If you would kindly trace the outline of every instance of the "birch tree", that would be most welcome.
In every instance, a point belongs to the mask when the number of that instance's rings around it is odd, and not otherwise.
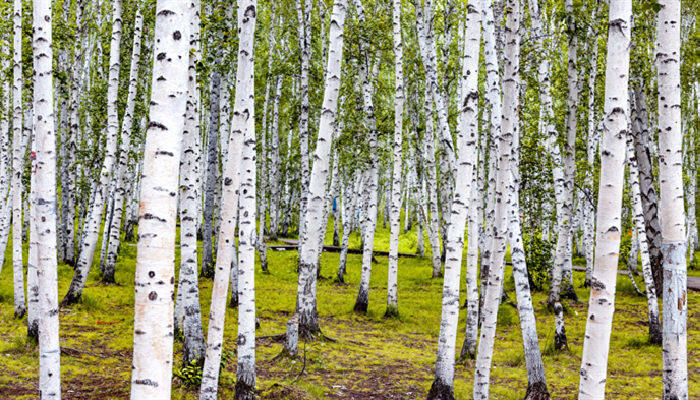
[[[22,144],[24,143],[22,125],[22,88],[23,84],[22,71],[22,0],[14,0],[13,26],[14,31],[13,40],[13,98],[12,102],[13,114],[13,141],[12,146],[13,152],[11,188],[12,198],[13,264],[14,312],[15,318],[22,318],[26,311],[24,296],[24,287],[22,241],[22,184],[21,177],[23,166],[24,149]]]
[[[101,223],[103,215],[104,204],[108,194],[109,185],[114,168],[117,146],[117,138],[119,131],[119,122],[117,105],[119,84],[120,56],[120,47],[122,32],[122,0],[113,0],[112,21],[112,33],[110,45],[108,86],[107,93],[107,118],[106,141],[103,160],[99,177],[98,186],[91,201],[91,205],[83,225],[83,235],[81,240],[79,257],[73,278],[68,291],[61,302],[62,306],[74,304],[79,300],[88,277],[97,243]]]
[[[475,371],[473,397],[477,400],[489,398],[489,385],[497,318],[498,308],[500,302],[504,271],[504,260],[506,245],[507,210],[509,198],[508,192],[515,189],[512,174],[508,173],[514,138],[517,133],[518,125],[519,66],[520,58],[520,7],[519,0],[506,0],[505,10],[507,10],[503,84],[503,108],[501,128],[501,134],[498,138],[498,170],[496,180],[496,192],[500,199],[496,201],[494,219],[493,256],[490,262],[488,279],[483,302],[483,318],[477,352]]]
[[[347,4],[347,0],[334,0],[329,35],[328,57],[324,88],[324,96],[318,134],[317,145],[314,154],[314,162],[309,183],[309,191],[307,208],[300,223],[303,228],[299,246],[300,252],[296,312],[299,316],[299,335],[308,336],[319,332],[316,289],[319,254],[319,243],[326,227],[321,225],[322,221],[326,186],[329,172],[331,139],[336,121],[338,98],[341,80],[341,70],[343,46],[343,33]]]
[[[457,171],[455,177],[455,191],[451,206],[450,224],[445,245],[446,252],[442,302],[442,312],[436,366],[435,378],[428,395],[428,399],[454,399],[454,369],[456,338],[459,313],[459,291],[465,227],[471,195],[471,187],[477,151],[478,115],[478,66],[481,32],[481,5],[475,2],[467,5],[466,33],[464,43],[461,80],[462,80],[460,127],[457,138]]]
[[[196,232],[197,228],[197,212],[196,183],[200,162],[196,149],[197,143],[200,139],[198,118],[199,114],[199,78],[196,70],[200,57],[200,17],[201,1],[193,0],[190,7],[190,42],[188,76],[188,86],[185,122],[183,136],[182,156],[180,167],[180,270],[178,289],[178,294],[181,298],[183,345],[183,365],[193,364],[202,365],[204,358],[205,344],[200,305],[198,278],[198,252]]]
[[[133,40],[126,108],[123,116],[121,128],[121,146],[115,173],[113,180],[115,185],[112,216],[109,229],[109,238],[106,263],[102,279],[105,283],[115,283],[114,275],[117,259],[117,253],[119,248],[122,217],[127,182],[125,182],[131,149],[131,137],[133,125],[133,118],[137,89],[138,76],[141,48],[141,37],[143,18],[141,14],[140,3],[137,2],[134,23]]]
[[[388,317],[398,316],[398,253],[400,228],[401,194],[402,150],[404,94],[403,71],[403,50],[401,26],[401,0],[392,0],[392,6],[393,48],[394,46],[395,68],[394,126],[391,195],[390,228],[390,244],[387,289],[387,308],[384,315]]]
[[[170,398],[171,388],[173,333],[174,268],[178,175],[188,87],[189,43],[191,10],[188,3],[175,0],[157,0],[154,39],[154,57],[149,115],[150,120],[146,135],[140,193],[139,232],[135,277],[134,339],[131,384],[131,399],[136,400],[160,398]]]
[[[659,176],[663,266],[663,400],[675,399],[682,400],[688,399],[687,342],[687,281],[685,215],[684,201],[681,114],[680,60],[681,50],[681,2],[677,0],[662,0],[657,18],[657,29],[656,60],[658,79]]]
[[[595,259],[591,282],[591,289],[580,373],[579,399],[597,399],[604,398],[607,372],[607,363],[614,308],[614,301],[621,234],[621,214],[626,138],[629,120],[628,92],[630,36],[631,28],[631,0],[612,0],[609,6],[609,15],[606,75],[605,80],[605,97],[603,121],[603,133],[601,145],[601,167],[597,209]]]
[[[39,287],[39,395],[41,399],[61,399],[61,392],[58,296],[57,291],[58,284],[56,242],[56,134],[54,122],[52,28],[52,8],[50,0],[33,0],[33,21],[34,27],[32,40],[34,80],[33,97],[33,129],[36,140],[36,167],[32,172],[35,176],[35,189],[36,225],[38,236],[37,256],[38,262],[37,274]]]

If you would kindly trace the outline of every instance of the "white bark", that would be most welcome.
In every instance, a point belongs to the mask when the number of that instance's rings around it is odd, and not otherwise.
[[[22,246],[22,184],[21,177],[23,169],[24,147],[22,116],[22,90],[23,86],[22,71],[22,26],[22,0],[14,0],[13,24],[14,28],[13,53],[13,141],[12,145],[13,153],[11,190],[12,194],[13,215],[12,219],[13,243],[13,280],[15,317],[20,318],[26,313],[24,294],[23,261]]]
[[[347,4],[347,0],[335,0],[331,17],[327,71],[325,78],[323,108],[320,118],[317,145],[314,155],[314,161],[309,184],[308,203],[301,222],[304,228],[300,229],[303,233],[300,242],[300,260],[296,311],[300,317],[300,325],[299,329],[302,336],[319,331],[318,320],[316,286],[317,279],[316,272],[318,265],[319,256],[318,252],[320,239],[325,232],[325,227],[321,226],[325,195],[325,190],[329,172],[329,160],[333,127],[336,121],[338,98],[340,87],[343,44],[343,33]]]
[[[455,190],[452,202],[449,228],[446,244],[445,273],[443,286],[441,323],[438,344],[435,379],[427,398],[434,399],[453,398],[455,350],[460,303],[459,294],[465,226],[468,214],[468,205],[472,196],[471,186],[476,161],[478,138],[478,66],[481,32],[481,15],[480,4],[476,3],[467,5],[466,32],[463,53],[460,100],[461,110],[461,121],[457,138],[457,152],[458,160],[455,178]]]
[[[296,9],[298,21],[298,37],[301,56],[300,87],[300,100],[301,102],[299,122],[300,169],[301,196],[299,206],[299,238],[305,235],[306,226],[302,223],[306,218],[305,214],[308,206],[310,186],[310,176],[314,172],[310,170],[309,143],[309,77],[311,45],[311,24],[310,20],[311,10],[311,0],[304,0],[304,8],[302,11],[302,0],[295,0]],[[304,326],[304,319],[302,316],[300,323]]]
[[[633,221],[636,234],[639,244],[639,250],[641,257],[643,275],[646,288],[646,294],[648,306],[649,328],[649,339],[650,343],[661,344],[662,340],[662,336],[658,304],[651,268],[645,229],[643,212],[641,202],[641,194],[639,186],[639,176],[632,135],[628,133],[627,138],[627,156],[630,179]],[[636,263],[636,253],[635,255],[635,265]],[[635,279],[631,275],[630,279]]]
[[[686,244],[682,150],[680,65],[681,49],[681,2],[677,0],[662,0],[657,22],[657,36],[656,57],[658,73],[658,93],[659,163],[660,201],[663,265],[663,384],[663,400],[688,400],[687,343],[687,289]]]
[[[107,92],[107,118],[106,141],[104,152],[104,158],[99,177],[99,186],[94,194],[88,215],[84,222],[82,240],[80,246],[80,253],[76,269],[68,291],[63,300],[61,305],[70,305],[75,303],[79,300],[88,277],[97,243],[103,213],[104,205],[115,162],[117,146],[117,138],[119,131],[119,123],[117,102],[118,98],[120,62],[120,47],[122,32],[122,0],[113,0],[112,33],[110,47],[108,87]]]
[[[119,248],[122,216],[127,182],[125,181],[128,167],[129,155],[132,147],[131,142],[134,109],[137,91],[138,73],[141,49],[141,36],[143,21],[140,8],[137,2],[137,8],[135,12],[132,52],[126,108],[123,116],[121,130],[121,144],[119,158],[114,177],[115,185],[112,216],[109,231],[109,241],[105,266],[103,273],[103,281],[109,283],[115,283],[114,275],[117,259],[117,253]]]
[[[254,36],[256,16],[256,0],[238,0],[238,16],[239,50],[236,91],[236,105],[234,109],[234,117],[239,129],[243,130],[243,142],[240,167],[240,190],[238,210],[240,218],[239,226],[238,269],[239,279],[237,288],[239,301],[238,316],[237,366],[236,375],[237,380],[235,398],[241,400],[255,400],[255,320],[255,295],[254,272],[255,263],[256,221],[255,209],[256,203],[255,149],[256,145],[254,109],[255,98],[254,83]],[[214,367],[218,368],[218,361]]]
[[[402,150],[404,96],[403,67],[403,49],[401,27],[401,0],[392,0],[392,15],[393,38],[395,65],[394,129],[393,144],[393,164],[391,190],[390,229],[390,243],[387,288],[387,303],[386,316],[398,316],[398,253],[400,228],[401,194]]]
[[[178,177],[188,89],[188,83],[190,12],[188,3],[175,0],[159,0],[156,5],[154,39],[154,55],[151,98],[149,110],[150,121],[147,130],[140,195],[139,230],[135,278],[134,340],[131,385],[131,400],[170,399],[172,370],[173,330],[174,267]]]
[[[201,4],[199,0],[191,1],[190,35],[190,47],[188,77],[188,87],[185,123],[183,135],[182,156],[180,166],[180,272],[177,297],[181,297],[181,310],[182,314],[181,327],[183,335],[183,365],[194,363],[200,366],[204,358],[205,345],[201,314],[198,281],[198,253],[196,232],[197,226],[197,203],[195,183],[199,172],[199,162],[198,155],[195,151],[196,144],[200,139],[197,120],[199,113],[199,81],[196,69],[198,58],[200,38],[200,14]]]
[[[375,116],[373,96],[374,89],[370,69],[370,62],[368,44],[360,38],[359,78],[361,82],[365,129],[367,130],[368,149],[369,153],[368,178],[365,184],[365,188],[367,200],[366,207],[366,216],[364,222],[364,233],[361,276],[358,293],[354,307],[354,311],[366,312],[369,300],[369,287],[378,209],[378,195],[379,163],[377,151],[378,136]],[[364,25],[365,21],[362,0],[354,0],[360,23]]]
[[[506,40],[504,64],[502,134],[498,138],[499,142],[498,151],[499,155],[498,170],[496,181],[496,192],[500,199],[496,204],[493,249],[494,253],[490,263],[489,276],[483,304],[483,319],[477,353],[473,395],[476,400],[489,399],[489,384],[498,310],[503,280],[506,243],[507,213],[510,199],[507,194],[509,190],[514,190],[513,174],[509,173],[511,154],[518,128],[519,65],[520,61],[520,7],[519,0],[508,0],[505,5],[508,10],[506,21]]]
[[[34,0],[33,5],[33,15],[34,31],[32,39],[33,47],[34,92],[33,101],[33,128],[36,139],[36,168],[32,172],[35,176],[35,197],[37,237],[38,241],[37,252],[38,265],[37,272],[39,291],[39,387],[41,399],[61,399],[60,368],[59,322],[57,286],[56,223],[56,132],[54,127],[53,94],[51,0]]]
[[[588,313],[580,373],[579,399],[604,399],[610,336],[611,332],[621,233],[621,215],[626,137],[629,122],[628,87],[631,4],[630,0],[612,0],[610,4],[606,70],[604,115],[600,179],[597,210],[595,258],[594,268],[591,280],[591,295],[589,301]]]

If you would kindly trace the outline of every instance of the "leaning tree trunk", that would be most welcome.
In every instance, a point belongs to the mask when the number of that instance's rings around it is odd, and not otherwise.
[[[500,198],[496,201],[495,214],[494,238],[492,248],[494,253],[491,260],[488,281],[483,304],[483,318],[480,338],[478,346],[475,370],[473,398],[477,400],[489,399],[489,385],[498,310],[503,282],[506,241],[507,217],[509,192],[515,190],[513,174],[509,174],[511,153],[518,128],[518,113],[520,46],[520,8],[519,0],[508,0],[505,7],[509,10],[506,20],[506,39],[504,64],[502,133],[499,138],[499,154],[498,171],[496,179],[496,192]]]
[[[114,276],[120,242],[120,236],[124,202],[126,191],[126,176],[131,148],[131,134],[133,123],[133,116],[137,91],[138,72],[141,49],[141,35],[143,20],[139,3],[137,3],[133,35],[134,33],[126,108],[123,117],[121,131],[121,145],[118,163],[114,178],[115,186],[112,212],[106,263],[104,269],[102,279],[104,283],[115,283]]]
[[[335,0],[331,17],[329,40],[329,49],[322,111],[319,124],[317,146],[314,155],[314,162],[309,183],[308,203],[299,226],[303,226],[300,242],[299,278],[298,282],[296,312],[299,316],[299,334],[304,337],[319,331],[316,288],[317,276],[316,272],[319,260],[319,243],[322,236],[325,232],[325,228],[322,224],[322,215],[324,207],[325,193],[329,171],[331,139],[336,118],[341,75],[341,69],[343,45],[343,33],[347,4],[347,0]]]
[[[302,0],[295,0],[296,9],[298,20],[298,37],[301,56],[300,85],[300,105],[299,125],[300,167],[301,198],[299,204],[299,225],[298,230],[300,239],[304,236],[306,227],[303,223],[306,218],[306,212],[309,200],[310,182],[310,177],[313,171],[310,171],[309,142],[309,84],[310,64],[311,42],[311,24],[310,20],[311,12],[311,0],[304,0],[304,8],[302,11]]]
[[[656,53],[658,73],[659,113],[658,119],[660,164],[659,168],[660,192],[660,207],[662,226],[663,284],[663,400],[683,400],[688,399],[687,342],[687,288],[685,214],[684,203],[681,116],[681,94],[680,67],[681,45],[680,31],[681,19],[681,2],[677,0],[662,0],[657,22],[657,41]]]
[[[367,195],[367,211],[364,226],[365,231],[363,245],[361,277],[358,293],[354,307],[355,311],[366,312],[369,300],[370,278],[373,254],[378,208],[378,188],[379,162],[377,152],[377,144],[378,138],[373,99],[373,84],[370,80],[370,60],[368,54],[367,44],[360,38],[359,78],[361,82],[365,122],[368,138],[369,163],[368,168],[368,177],[365,188]],[[364,11],[361,0],[355,0],[356,8],[361,25],[365,23]]]
[[[640,84],[635,87],[635,102],[637,109],[634,118],[636,125],[632,125],[635,138],[635,151],[639,169],[641,197],[646,227],[646,233],[649,249],[651,266],[657,293],[663,293],[663,257],[661,252],[662,242],[661,224],[659,218],[659,203],[654,181],[652,160],[653,156],[651,147],[654,139],[650,137],[646,95],[642,85],[644,81],[640,79]]]
[[[32,40],[33,46],[34,93],[33,100],[34,115],[33,120],[34,134],[36,138],[36,168],[32,172],[35,176],[35,196],[37,237],[38,241],[37,252],[38,266],[37,271],[39,291],[39,387],[41,399],[61,399],[60,370],[59,318],[57,286],[58,286],[56,243],[56,191],[56,134],[54,122],[53,102],[52,27],[51,17],[52,13],[51,0],[33,0],[33,19],[34,27]]]
[[[639,251],[641,256],[643,276],[645,282],[648,307],[649,329],[649,342],[657,345],[662,343],[662,335],[657,297],[651,269],[643,215],[639,185],[639,176],[636,157],[634,151],[633,138],[631,134],[627,134],[627,156],[630,179],[633,221],[639,244]],[[635,256],[635,265],[636,263],[636,254]]]
[[[390,243],[387,288],[387,307],[384,316],[391,317],[398,317],[398,253],[400,228],[401,194],[402,149],[404,93],[403,70],[403,49],[401,27],[401,0],[392,0],[393,7],[392,18],[395,67],[394,129],[393,144],[393,163],[391,191],[390,230]]]
[[[218,238],[217,257],[214,280],[207,345],[200,399],[216,399],[222,350],[228,283],[233,261],[236,223],[240,214],[239,245],[239,256],[237,266],[237,286],[239,306],[238,324],[238,357],[236,399],[254,399],[255,373],[255,333],[254,258],[256,235],[255,226],[255,155],[254,96],[254,62],[253,45],[256,9],[255,0],[239,0],[238,5],[238,19],[239,43],[236,79],[236,89],[228,155],[225,164],[221,211],[221,226]]]
[[[595,257],[594,269],[591,279],[591,291],[580,372],[579,399],[604,399],[610,336],[611,333],[621,233],[621,215],[626,137],[629,122],[628,85],[631,12],[631,0],[612,0],[610,4],[605,86],[605,98],[603,124],[603,137],[601,145],[601,168],[597,211]]]
[[[235,400],[255,400],[255,287],[254,283],[255,251],[255,215],[256,197],[255,156],[256,152],[254,106],[254,35],[256,15],[256,0],[238,0],[239,57],[238,62],[239,73],[237,83],[236,98],[241,91],[241,97],[246,96],[242,105],[233,113],[246,116],[247,120],[239,119],[241,128],[245,128],[243,135],[243,144],[240,167],[240,193],[238,210],[240,217],[239,229],[238,290],[239,305],[238,320],[238,337]],[[244,80],[248,84],[241,84]]]
[[[201,4],[199,0],[195,0],[190,3],[192,11],[190,21],[190,50],[188,74],[188,87],[185,123],[183,135],[183,147],[180,169],[180,268],[178,289],[178,295],[181,299],[183,344],[183,365],[187,366],[191,364],[202,365],[204,358],[205,344],[200,305],[198,278],[198,253],[196,232],[197,228],[197,203],[195,183],[200,172],[198,155],[195,150],[196,144],[200,139],[198,126],[199,108],[199,83],[196,68],[199,61],[200,29],[199,30]]]
[[[478,64],[481,33],[481,12],[478,2],[468,5],[461,77],[461,121],[457,138],[457,169],[455,177],[455,191],[451,206],[449,230],[447,233],[445,267],[442,301],[442,312],[437,354],[435,377],[427,399],[454,399],[454,370],[456,339],[460,304],[459,300],[460,278],[464,240],[465,226],[468,214],[468,205],[472,196],[471,187],[476,159],[478,139]]]
[[[214,275],[213,237],[214,229],[215,188],[217,180],[217,172],[219,167],[218,154],[219,121],[220,111],[220,100],[221,74],[214,66],[211,76],[211,83],[209,115],[210,119],[207,135],[207,145],[206,172],[204,206],[204,219],[202,229],[203,254],[202,255],[202,276],[210,278]],[[218,59],[221,60],[220,52],[217,52]]]
[[[175,0],[158,0],[156,5],[154,39],[154,55],[151,98],[149,110],[150,120],[146,136],[140,196],[139,229],[135,277],[135,290],[134,339],[131,384],[131,400],[170,398],[172,372],[174,271],[178,175],[188,88],[189,43],[191,11],[188,3]]]
[[[99,177],[98,187],[94,194],[91,206],[83,226],[83,234],[78,262],[68,291],[61,304],[66,305],[74,304],[79,300],[88,277],[98,239],[105,201],[115,161],[117,145],[117,138],[119,129],[118,106],[119,73],[120,67],[120,47],[122,32],[122,0],[113,0],[112,32],[110,48],[108,85],[107,94],[107,118],[106,141],[104,152],[104,158]]]
[[[22,318],[26,311],[24,296],[22,238],[23,240],[22,229],[22,182],[23,160],[25,152],[23,146],[24,141],[22,125],[22,90],[23,86],[22,71],[22,0],[15,0],[13,17],[14,29],[13,54],[13,141],[12,146],[13,152],[11,188],[12,198],[13,266],[14,312],[16,318]]]

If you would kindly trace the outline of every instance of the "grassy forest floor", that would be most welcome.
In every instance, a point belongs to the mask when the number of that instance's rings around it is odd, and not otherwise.
[[[323,277],[318,288],[320,322],[324,333],[338,342],[323,341],[300,344],[300,357],[296,360],[272,360],[281,350],[281,343],[263,339],[257,341],[257,386],[263,399],[424,399],[432,381],[440,319],[442,280],[432,279],[430,258],[400,258],[399,263],[399,320],[383,319],[386,301],[387,257],[377,256],[378,262],[373,264],[368,315],[360,315],[352,311],[359,281],[362,255],[348,255],[347,285],[334,284],[339,254],[324,252],[321,263]],[[63,399],[125,399],[129,397],[133,325],[133,280],[136,252],[135,243],[123,243],[116,273],[118,285],[107,286],[99,283],[98,260],[94,265],[80,303],[59,313],[62,351]],[[618,279],[615,313],[608,370],[607,399],[660,399],[662,380],[661,347],[646,344],[646,299],[635,294],[628,277],[620,275]],[[38,353],[36,345],[26,339],[26,319],[16,320],[13,316],[11,249],[9,245],[0,280],[0,399],[34,399],[38,391]],[[539,336],[550,392],[555,399],[574,399],[577,392],[588,292],[582,287],[583,273],[575,272],[575,282],[581,303],[568,303],[566,319],[570,352],[552,352],[554,321],[545,304],[546,293],[533,293]],[[281,333],[295,305],[297,279],[295,251],[269,251],[269,275],[256,268],[256,291],[257,315],[261,320],[258,336]],[[517,310],[506,302],[500,307],[491,388],[492,399],[522,399],[527,385]],[[688,347],[690,399],[700,397],[700,292],[689,292]],[[222,372],[219,398],[232,398],[235,378],[236,309],[227,309],[224,347],[232,356]],[[474,365],[472,361],[456,367],[455,395],[460,399],[471,398]],[[173,399],[196,399],[197,391],[174,378]],[[202,310],[206,329],[212,281],[204,280],[200,284]],[[59,296],[65,294],[73,273],[71,266],[59,265]],[[379,224],[375,245],[376,250],[388,250],[389,232]],[[415,252],[415,232],[401,235],[400,252]],[[515,301],[514,285],[508,268],[505,286],[510,298]],[[175,342],[174,365],[179,368],[181,361],[181,343]],[[458,354],[464,335],[464,319],[462,315],[458,337]],[[351,240],[351,247],[359,248],[359,237],[355,232]]]

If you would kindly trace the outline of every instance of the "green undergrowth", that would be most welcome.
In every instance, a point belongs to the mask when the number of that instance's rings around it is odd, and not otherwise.
[[[349,254],[345,285],[334,282],[339,257],[338,253],[323,253],[321,260],[322,279],[318,283],[318,304],[321,327],[330,340],[300,343],[298,358],[274,358],[282,351],[281,343],[262,337],[284,332],[286,321],[294,310],[297,286],[296,251],[269,251],[269,275],[256,268],[256,306],[261,325],[257,332],[257,387],[262,399],[350,399],[387,398],[424,399],[432,381],[440,322],[442,279],[431,279],[430,247],[426,241],[426,258],[399,258],[399,299],[398,316],[385,319],[386,299],[387,257],[378,256],[372,266],[368,312],[364,316],[353,311],[361,269],[361,255]],[[117,286],[99,283],[98,252],[81,303],[61,311],[62,389],[66,399],[125,399],[129,395],[133,330],[133,281],[136,253],[135,243],[123,243],[116,272]],[[661,398],[661,347],[647,344],[646,303],[644,298],[636,295],[628,277],[619,275],[608,369],[607,399],[640,399]],[[13,319],[11,250],[9,246],[0,281],[0,399],[34,399],[37,393],[38,354],[35,344],[26,339],[26,319]],[[575,271],[574,280],[580,303],[566,302],[566,324],[570,351],[562,353],[553,351],[554,320],[545,303],[547,293],[535,292],[533,300],[549,389],[555,399],[572,399],[576,395],[585,324],[588,290],[582,287],[583,273]],[[491,398],[496,399],[522,399],[527,386],[523,350],[512,277],[508,268],[505,280],[506,295],[510,298],[500,306],[491,383]],[[689,384],[691,398],[700,398],[700,306],[700,293],[689,292]],[[227,309],[224,349],[233,353],[233,359],[223,368],[220,384],[220,398],[232,398],[235,383],[236,309]],[[474,361],[469,359],[455,370],[455,396],[460,399],[471,398]],[[173,399],[197,399],[197,389],[175,376],[173,384]],[[206,330],[212,281],[204,279],[201,283],[201,302]],[[66,293],[73,271],[71,266],[59,265],[59,297]],[[415,229],[401,236],[399,251],[415,253],[416,240]],[[389,232],[379,223],[374,247],[378,250],[388,250]],[[464,313],[462,309],[457,340],[457,355],[464,338]],[[174,359],[175,369],[181,369],[182,345],[176,340]],[[360,248],[360,237],[356,232],[351,236],[350,247]],[[330,223],[326,243],[332,243],[332,227]]]

